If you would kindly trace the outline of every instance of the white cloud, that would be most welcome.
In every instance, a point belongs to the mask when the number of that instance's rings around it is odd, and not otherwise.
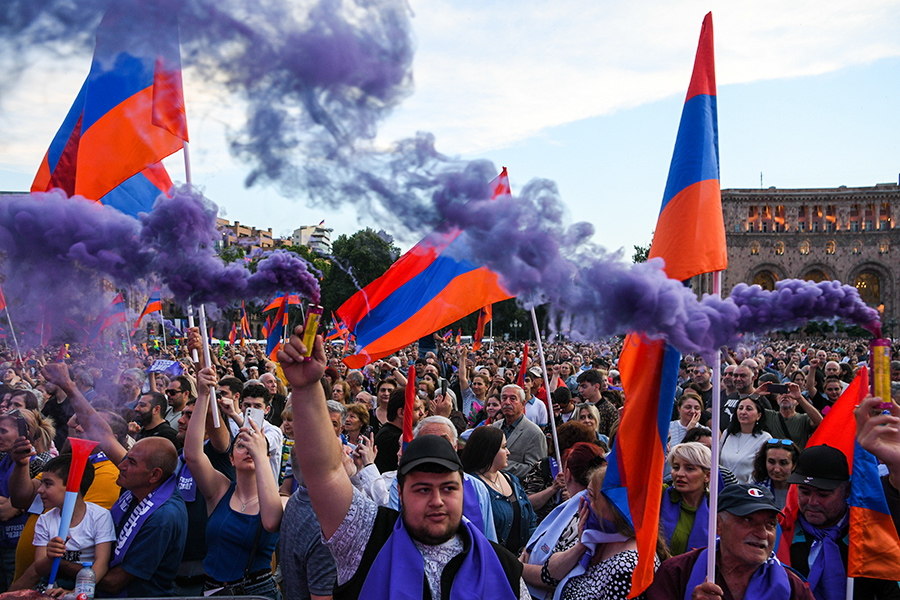
[[[515,3],[471,3],[454,0],[413,0],[414,26],[418,40],[415,68],[416,91],[382,129],[382,140],[404,137],[422,128],[436,133],[440,149],[454,153],[474,153],[510,145],[550,127],[651,102],[686,90],[703,16],[710,4],[692,1],[604,2],[520,0]],[[714,9],[718,85],[819,74],[900,54],[900,43],[895,36],[900,10],[896,1],[874,0],[861,5],[834,0],[785,3],[773,1],[728,3]]]

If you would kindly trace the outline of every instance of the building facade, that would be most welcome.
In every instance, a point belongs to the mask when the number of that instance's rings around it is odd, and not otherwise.
[[[330,255],[332,251],[332,245],[330,235],[332,229],[319,225],[317,226],[303,226],[294,230],[292,237],[292,243],[296,246],[306,246],[322,255]]]
[[[238,244],[245,247],[248,251],[255,248],[270,249],[274,248],[274,242],[272,232],[272,228],[260,229],[250,226],[244,225],[237,221],[232,224],[226,219],[217,216],[216,221],[217,228],[222,234],[221,243],[216,244],[216,250]]]
[[[792,278],[816,281],[833,280],[855,286],[868,304],[881,310],[885,319],[896,317],[900,306],[897,301],[900,293],[900,228],[894,226],[900,222],[900,187],[896,184],[879,184],[872,187],[815,189],[722,189],[722,200],[728,252],[728,266],[723,279],[722,294],[726,297],[737,283],[757,284],[766,289],[774,289],[777,281]]]

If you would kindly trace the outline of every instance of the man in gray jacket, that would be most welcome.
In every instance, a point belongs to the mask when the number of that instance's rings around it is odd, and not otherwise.
[[[504,418],[492,424],[504,432],[510,454],[506,471],[516,476],[523,481],[533,464],[544,458],[547,454],[547,443],[545,435],[540,428],[524,416],[525,393],[523,389],[517,385],[510,384],[503,387],[501,391],[501,412]]]

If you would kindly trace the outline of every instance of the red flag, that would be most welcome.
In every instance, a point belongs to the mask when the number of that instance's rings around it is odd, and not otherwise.
[[[233,323],[232,326],[229,336],[229,344],[233,346],[235,342],[237,333],[235,323]]]
[[[524,380],[528,362],[528,343],[526,342],[522,360],[517,380],[517,384],[524,389]]]
[[[402,438],[402,445],[404,449],[408,443],[412,441],[413,437],[413,422],[416,394],[417,390],[416,383],[416,374],[414,364],[410,364],[407,379],[407,384],[405,390],[405,399]]]
[[[492,319],[492,303],[480,309],[473,346],[473,351],[478,351],[481,347],[482,341],[486,324]]]
[[[0,289],[0,311],[1,311],[7,307],[7,304],[4,296],[2,292],[2,289]]]

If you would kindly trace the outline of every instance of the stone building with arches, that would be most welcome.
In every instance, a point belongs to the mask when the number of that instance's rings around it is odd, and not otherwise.
[[[722,189],[722,201],[728,251],[728,266],[723,279],[723,296],[727,296],[735,285],[742,282],[773,290],[778,280],[794,278],[816,281],[835,280],[855,286],[866,303],[883,311],[884,318],[897,317],[900,305],[900,186],[892,182],[871,187],[812,189]]]

